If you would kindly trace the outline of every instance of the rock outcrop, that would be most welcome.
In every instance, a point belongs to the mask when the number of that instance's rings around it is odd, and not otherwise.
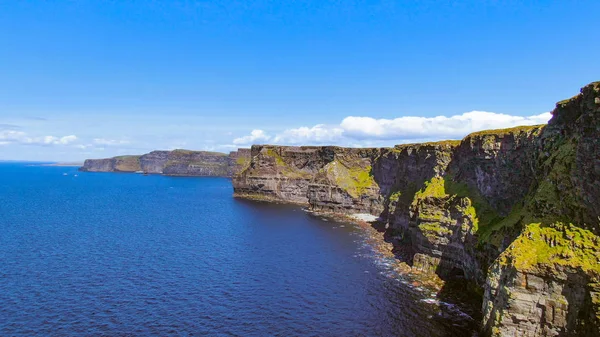
[[[473,283],[483,291],[483,315],[482,330],[486,336],[600,336],[600,181],[600,81],[584,87],[579,95],[558,103],[548,124],[474,133],[459,141],[401,145],[392,148],[354,149],[335,147],[293,147],[258,145],[252,147],[248,165],[233,178],[235,196],[305,204],[313,210],[343,213],[370,213],[379,217],[385,226],[387,235],[404,254],[403,258],[415,270],[434,272],[444,278],[461,277]]]
[[[506,218],[493,225],[500,228],[513,228],[513,232],[519,230],[518,236],[493,263],[488,273],[483,306],[485,332],[494,335],[546,336],[595,336],[600,335],[600,120],[600,81],[584,87],[579,95],[558,103],[548,124],[535,139],[538,152],[533,161],[534,175],[527,193]]]
[[[95,172],[133,172],[140,171],[141,169],[139,160],[140,156],[129,155],[127,156],[120,156],[111,158],[101,159],[89,159],[85,160],[84,165],[79,169],[80,171]]]
[[[297,147],[287,147],[263,145],[256,145],[251,148],[251,160],[248,165],[239,175],[235,176],[234,188],[236,196],[283,201],[304,204],[311,203],[312,208],[318,210],[325,209],[337,211],[376,211],[382,209],[382,205],[377,186],[371,173],[370,158],[379,150],[373,149],[352,149],[336,147],[313,147],[309,146]]]
[[[140,172],[152,174],[161,174],[173,176],[215,176],[230,177],[244,167],[250,158],[250,149],[240,149],[229,154],[213,152],[182,150],[164,151],[155,151],[139,156],[121,156],[105,159],[90,159],[86,160],[80,170],[90,172]]]

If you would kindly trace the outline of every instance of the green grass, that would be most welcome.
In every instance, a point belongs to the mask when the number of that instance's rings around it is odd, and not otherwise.
[[[511,128],[485,130],[481,131],[472,133],[468,135],[464,138],[472,138],[486,136],[503,136],[511,134],[528,133],[533,133],[537,135],[541,132],[543,128],[546,124],[541,124],[539,125],[531,125],[519,126]]]
[[[268,150],[267,148],[266,154],[270,157],[274,158],[277,166],[286,167],[288,167],[287,166],[280,154],[278,153],[273,149],[269,148]]]
[[[576,162],[576,145],[570,140],[558,141],[557,146],[552,151],[552,155],[543,163],[542,168],[548,171],[547,175],[539,184],[537,189],[530,199],[533,210],[540,218],[544,222],[549,223],[557,221],[561,221],[568,222],[570,213],[572,214],[577,208],[581,207],[580,202],[574,198],[577,194],[572,184],[571,178],[573,166]]]
[[[396,145],[392,149],[393,152],[400,152],[408,148],[422,147],[427,146],[453,147],[457,147],[461,144],[462,140],[444,140],[440,141],[419,143],[402,144]]]
[[[452,176],[446,176],[444,179],[444,185],[448,194],[458,196],[456,197],[468,198],[470,205],[464,209],[465,214],[473,215],[474,223],[474,229],[480,237],[480,240],[484,238],[486,233],[493,227],[493,224],[502,219],[498,214],[485,199],[480,194],[477,190],[469,187],[465,184],[457,183]]]
[[[176,149],[171,152],[175,154],[187,155],[196,154],[200,154],[218,156],[228,156],[228,154],[223,153],[219,152],[205,151],[198,151],[182,149]]]
[[[442,198],[447,196],[445,189],[444,179],[438,176],[433,178],[429,181],[425,182],[424,188],[418,191],[415,195],[415,200],[423,199],[429,197],[438,198]]]
[[[488,214],[478,233],[480,242],[490,243],[499,247],[507,232],[519,230],[522,226],[532,223],[539,223],[548,224],[560,222],[568,223],[572,221],[571,216],[581,205],[574,197],[575,193],[570,180],[571,172],[571,166],[575,161],[575,146],[571,141],[560,141],[551,152],[552,154],[543,164],[541,169],[549,171],[547,176],[535,186],[534,190],[525,197],[523,201],[516,202],[508,216],[500,217],[489,211],[485,212],[486,206],[476,205],[477,211],[484,210],[483,214]]]
[[[115,170],[120,171],[128,172],[130,171],[132,172],[140,170],[140,161],[139,163],[140,156],[134,155],[125,155],[127,156],[122,156],[114,157],[115,161]]]
[[[402,194],[400,191],[395,191],[397,192],[393,192],[389,197],[389,201],[392,202],[397,202],[399,201]]]
[[[338,186],[347,192],[352,198],[357,198],[365,194],[369,189],[377,186],[372,174],[372,170],[371,166],[362,167],[359,165],[348,167],[338,160],[335,160],[325,166],[325,171],[328,177]]]
[[[468,188],[465,184],[455,183],[451,176],[441,177],[438,176],[433,178],[425,183],[424,187],[415,194],[413,204],[414,206],[421,200],[427,198],[445,198],[449,200],[456,198],[464,198],[463,202],[464,206],[461,206],[461,211],[472,219],[473,223],[473,230],[479,232],[486,229],[493,223],[498,220],[498,215],[486,201],[480,196],[478,192]]]
[[[572,224],[558,222],[548,226],[537,223],[529,224],[522,233],[501,256],[500,263],[504,264],[511,263],[520,270],[529,270],[546,265],[550,266],[557,265],[581,269],[585,272],[592,272],[600,277],[600,237],[589,231]]]
[[[442,225],[438,222],[421,222],[418,226],[422,233],[426,236],[437,236],[450,235],[454,232],[445,226]]]
[[[263,154],[274,159],[276,167],[280,173],[287,177],[292,178],[298,178],[307,179],[312,177],[312,174],[310,172],[306,172],[293,166],[288,164],[284,159],[275,149],[271,148],[267,148],[265,153]]]
[[[245,166],[250,163],[250,158],[244,157],[238,157],[236,160],[236,164],[241,166]]]
[[[453,198],[464,198],[460,211],[474,221],[474,229],[479,237],[480,242],[487,242],[499,247],[503,237],[502,233],[508,228],[519,229],[514,227],[520,224],[528,223],[522,232],[506,251],[501,256],[499,262],[503,264],[511,263],[519,270],[526,271],[547,266],[551,267],[557,265],[579,269],[589,273],[593,273],[600,279],[600,237],[590,231],[569,223],[557,221],[549,225],[544,225],[539,222],[530,222],[535,218],[527,208],[518,203],[507,217],[499,217],[477,192],[470,190],[466,185],[454,183],[449,177],[436,177],[425,183],[424,187],[415,194],[414,204],[426,198],[443,198],[450,202]],[[444,215],[437,213],[428,213],[424,209],[419,216],[424,220],[418,227],[426,237],[431,237],[452,234],[451,230],[445,227],[443,220]],[[547,193],[542,190],[535,194]]]

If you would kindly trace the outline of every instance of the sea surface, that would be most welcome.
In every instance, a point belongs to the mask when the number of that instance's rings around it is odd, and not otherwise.
[[[106,173],[83,173],[69,167],[51,167],[20,163],[2,163],[0,167],[0,336],[441,336],[471,336],[472,331],[448,309],[391,272],[388,263],[377,256],[364,241],[363,230],[352,225],[332,222],[306,212],[299,207],[233,199],[231,181],[224,178],[188,178]]]

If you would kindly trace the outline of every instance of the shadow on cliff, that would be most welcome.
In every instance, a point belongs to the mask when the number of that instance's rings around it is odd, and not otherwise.
[[[449,270],[444,270],[440,269],[434,271],[445,283],[437,294],[437,299],[440,301],[439,314],[431,318],[437,321],[441,324],[452,324],[451,328],[446,336],[473,336],[474,332],[479,331],[482,316],[481,312],[483,293],[474,282],[466,279],[463,271],[457,268]],[[392,252],[397,260],[405,263],[412,268],[415,252],[412,246],[410,236],[408,233],[390,228],[384,221],[368,222],[377,232],[381,234],[385,242],[391,243],[393,248]],[[421,276],[426,276],[424,272]],[[456,332],[458,328],[460,332]]]
[[[392,244],[392,253],[397,260],[406,264],[411,267],[413,266],[413,257],[415,252],[411,245],[410,236],[403,232],[391,228],[383,221],[372,221],[374,222],[369,222],[372,228],[381,234],[385,242]]]
[[[443,303],[447,303],[452,304],[449,309],[454,310],[458,309],[463,314],[469,315],[470,319],[462,320],[462,324],[466,324],[470,328],[475,331],[480,330],[480,322],[482,321],[483,289],[473,280],[468,279],[462,269],[455,267],[450,268],[444,267],[440,263],[434,272],[445,282],[437,293],[437,298]],[[439,258],[444,259],[444,251]]]
[[[437,298],[440,302],[440,320],[453,322],[453,328],[461,327],[466,334],[459,336],[471,336],[473,332],[479,331],[482,318],[481,310],[483,301],[483,290],[473,280],[469,280],[462,269],[446,265],[442,263],[431,270],[445,282],[438,291]],[[415,239],[412,235],[419,234],[410,231],[414,229],[409,223],[417,221],[411,218],[407,205],[398,206],[393,214],[389,214],[389,209],[387,204],[379,218],[384,221],[371,222],[371,226],[381,234],[385,241],[392,244],[392,252],[397,260],[405,263],[412,268],[415,267],[415,257],[416,251],[413,244]],[[406,226],[391,226],[384,219],[394,218],[399,223]],[[444,262],[446,253],[442,250],[439,258]],[[426,276],[424,271],[420,276]],[[412,194],[407,196],[413,198]]]
[[[594,301],[592,293],[599,297],[600,289],[600,283],[594,283],[585,272],[580,270],[575,273],[567,273],[566,285],[578,285],[580,286],[563,287],[561,294],[567,299],[567,307],[562,309],[567,310],[566,317],[566,331],[557,336],[576,336],[591,337],[600,335],[600,304],[598,300]],[[551,315],[543,313],[542,317]],[[560,305],[559,302],[554,305]]]

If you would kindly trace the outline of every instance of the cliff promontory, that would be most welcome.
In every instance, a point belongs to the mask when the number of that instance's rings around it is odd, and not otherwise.
[[[173,176],[215,176],[230,177],[235,173],[241,170],[249,160],[250,156],[250,149],[239,149],[228,154],[213,152],[183,150],[163,151],[155,151],[139,156],[121,156],[104,159],[90,159],[86,160],[80,170],[90,172],[139,172],[155,174],[161,174]]]
[[[549,124],[479,132],[467,136],[463,140],[401,145],[391,148],[357,149],[334,147],[293,147],[253,145],[249,162],[233,179],[235,196],[298,203],[315,210],[347,214],[368,213],[378,216],[397,249],[404,251],[403,258],[413,270],[435,273],[446,279],[461,278],[475,285],[482,294],[482,330],[485,336],[600,336],[600,81],[585,86],[575,97],[557,103]]]

